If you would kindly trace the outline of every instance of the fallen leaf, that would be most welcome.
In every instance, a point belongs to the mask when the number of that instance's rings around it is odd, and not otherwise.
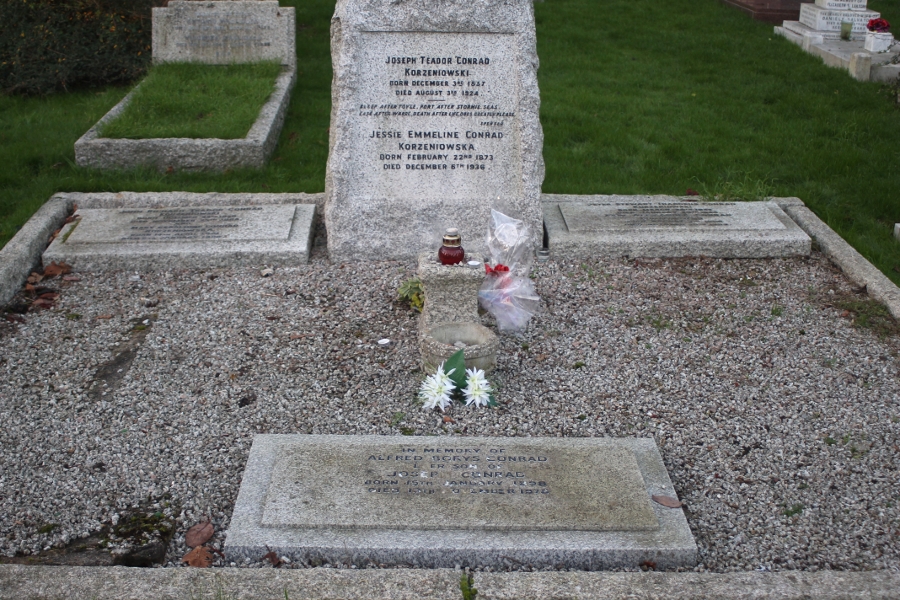
[[[54,304],[54,300],[46,299],[39,298],[32,303],[32,307],[37,308],[45,308],[43,309],[50,308]]]
[[[49,266],[45,266],[43,276],[49,278],[55,277],[57,276],[67,274],[71,272],[71,266],[63,262],[60,263],[52,262]]]
[[[547,355],[543,354],[541,354],[534,358],[538,362],[542,362],[547,359]]]
[[[263,558],[270,561],[275,568],[278,568],[281,564],[281,560],[273,550],[263,556]]]
[[[81,278],[77,276],[73,275],[66,275],[62,277],[63,280],[69,282],[76,282],[81,281]]]
[[[186,534],[185,540],[186,546],[193,548],[205,544],[213,535],[215,531],[214,527],[211,522],[202,522],[190,527]]]
[[[678,508],[682,506],[682,504],[676,497],[657,495],[653,495],[652,498],[654,501],[666,507],[671,508]]]
[[[166,173],[168,174],[172,174],[176,171],[175,170],[173,166],[168,166],[166,170]]]
[[[444,416],[443,417],[443,422],[446,423],[455,423],[455,422],[450,416],[446,415]]]
[[[303,334],[293,333],[290,335],[290,339],[293,340],[299,339],[304,337]]]
[[[32,284],[28,283],[25,286],[25,291],[30,293],[35,291],[35,287]]]
[[[690,196],[698,196],[701,194],[695,190],[691,188],[687,188],[686,193],[685,195]]]
[[[182,563],[187,563],[190,567],[207,568],[212,564],[213,558],[209,550],[204,546],[198,546],[185,555],[182,560]]]
[[[25,319],[22,315],[18,314],[5,314],[5,320],[9,322],[25,323]]]
[[[850,311],[848,310],[843,310],[840,316],[845,318],[849,316],[850,315]]]
[[[38,283],[43,280],[43,275],[41,275],[35,272],[33,272],[27,279],[27,283],[32,284]]]
[[[58,298],[59,294],[55,292],[46,292],[48,293],[43,293],[39,295],[40,300],[41,299],[50,300],[54,300]]]
[[[101,319],[105,320],[110,319],[114,316],[111,314],[106,314],[104,315],[99,315],[95,318],[97,319]]]

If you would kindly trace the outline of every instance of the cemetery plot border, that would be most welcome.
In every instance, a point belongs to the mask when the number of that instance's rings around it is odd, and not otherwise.
[[[504,569],[511,566],[554,567],[562,563],[574,569],[591,570],[638,566],[646,560],[655,563],[659,569],[695,565],[699,555],[683,511],[650,500],[650,496],[676,496],[653,438],[585,438],[581,439],[515,438],[301,435],[255,435],[225,544],[227,560],[259,560],[269,552],[312,563],[402,565],[429,568],[489,566]],[[457,496],[443,483],[430,504],[425,496],[389,493],[391,485],[365,488],[365,480],[341,475],[347,468],[361,472],[355,462],[334,458],[339,454],[355,453],[364,457],[369,449],[430,444],[455,453],[478,446],[497,451],[504,443],[530,445],[553,458],[553,454],[606,452],[633,454],[639,483],[633,495],[624,494],[617,502],[633,511],[639,495],[659,527],[633,526],[624,531],[605,528],[578,531],[574,522],[558,528],[551,518],[529,530],[512,515],[517,500],[533,499],[536,522],[543,519],[553,503],[541,494],[501,496],[473,495],[471,502],[496,506],[495,514],[484,527],[474,524],[480,517],[476,514],[456,519],[449,515],[444,530],[435,525],[441,514],[423,514],[425,510],[441,511],[443,507],[487,488],[462,488]],[[298,449],[315,452],[323,462],[318,472],[311,464],[307,477],[289,468]],[[561,463],[556,480],[547,480],[552,489],[556,481],[582,483],[578,474],[586,465]],[[296,507],[295,519],[275,518],[270,514],[273,508]],[[593,474],[601,478],[622,465],[613,461]],[[340,515],[359,518],[358,528],[340,524]],[[306,506],[314,520],[300,510],[308,497],[321,499]],[[393,461],[376,464],[382,470],[396,468]],[[336,500],[344,507],[327,508],[329,500]],[[346,485],[348,497],[333,492]],[[473,468],[467,462],[444,463],[461,465],[464,470]],[[393,524],[392,518],[402,516],[403,525]],[[561,495],[555,502],[570,501],[571,496]],[[447,454],[443,457],[461,459],[462,454]],[[427,481],[416,476],[410,485]],[[513,469],[527,474],[532,467]],[[335,524],[312,523],[319,518]],[[601,519],[608,515],[602,512],[592,515]],[[395,503],[397,515],[388,509]],[[380,494],[375,489],[389,490]]]
[[[242,167],[261,168],[274,151],[285,118],[296,76],[296,67],[292,66],[283,71],[276,80],[275,90],[262,108],[258,117],[245,138],[232,140],[218,139],[163,138],[149,139],[116,139],[99,137],[101,128],[121,114],[132,98],[133,90],[75,143],[76,162],[79,166],[100,169],[128,169],[143,166],[150,166],[160,169],[220,171]]]

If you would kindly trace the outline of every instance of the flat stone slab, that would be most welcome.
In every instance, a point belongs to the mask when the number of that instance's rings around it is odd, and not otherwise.
[[[65,262],[83,270],[128,268],[141,269],[167,269],[174,265],[200,267],[249,264],[253,266],[307,263],[310,248],[315,204],[285,204],[256,206],[208,206],[109,208],[80,208],[76,214],[80,219],[66,225],[43,255],[45,263],[52,261]]]
[[[551,252],[615,256],[667,257],[700,255],[729,258],[757,258],[808,255],[811,249],[811,239],[773,202],[688,202],[669,197],[641,199],[622,197],[588,196],[560,196],[544,195],[543,200],[545,225]]]
[[[653,439],[459,438],[388,436],[257,435],[253,443],[226,541],[226,553],[231,561],[248,557],[256,561],[269,551],[310,562],[350,562],[354,564],[409,565],[432,568],[463,566],[558,565],[591,570],[639,565],[647,559],[666,567],[695,565],[698,553],[682,510],[667,508],[651,500],[652,495],[676,496]]]

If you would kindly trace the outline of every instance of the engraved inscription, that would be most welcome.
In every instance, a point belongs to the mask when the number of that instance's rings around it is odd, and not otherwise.
[[[172,28],[181,34],[181,39],[174,44],[178,49],[200,50],[214,50],[267,47],[272,45],[271,39],[273,27],[250,14],[242,14],[233,12],[226,15],[210,14],[186,19]]]
[[[284,451],[275,462],[260,522],[265,526],[412,529],[558,530],[654,530],[659,526],[633,452],[619,447],[607,447],[585,451],[569,448],[551,448],[529,441],[470,442],[436,441],[415,443],[369,443],[365,445],[318,447],[294,446]]]
[[[359,175],[371,185],[360,184],[370,193],[374,189],[383,190],[382,197],[390,197],[403,190],[403,196],[432,200],[436,189],[455,197],[489,197],[506,196],[520,187],[521,165],[516,107],[518,102],[517,62],[513,36],[508,34],[370,33],[361,56],[361,80],[352,109],[360,133],[352,142],[354,155],[368,158]]]
[[[590,203],[560,203],[559,208],[569,231],[575,233],[622,229],[631,230],[653,229],[674,230],[782,230],[786,227],[769,210],[759,211],[753,203],[707,203],[701,204],[680,202],[658,203],[624,202]]]

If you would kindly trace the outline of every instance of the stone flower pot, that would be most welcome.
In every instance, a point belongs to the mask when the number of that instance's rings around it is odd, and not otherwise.
[[[499,347],[499,341],[495,333],[482,325],[471,322],[451,322],[437,325],[428,329],[419,339],[423,368],[427,372],[431,373],[442,363],[460,349],[464,350],[465,365],[467,369],[476,368],[481,369],[488,373],[496,367],[496,358]]]
[[[866,51],[873,53],[878,53],[887,51],[890,48],[894,41],[893,33],[885,32],[881,33],[877,32],[867,31],[865,37],[865,42],[864,47]]]

